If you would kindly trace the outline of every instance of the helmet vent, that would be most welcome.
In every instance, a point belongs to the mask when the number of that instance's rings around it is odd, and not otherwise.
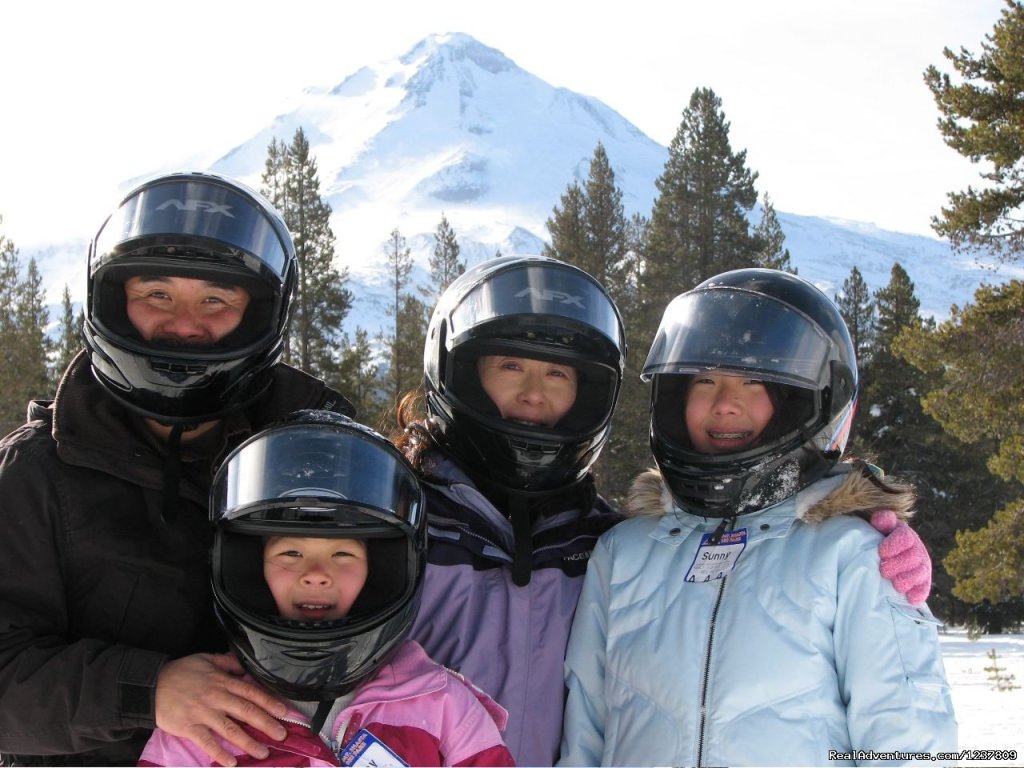
[[[203,364],[177,363],[172,363],[164,361],[152,361],[151,366],[153,370],[172,378],[176,376],[183,377],[201,375],[206,374],[207,366]]]

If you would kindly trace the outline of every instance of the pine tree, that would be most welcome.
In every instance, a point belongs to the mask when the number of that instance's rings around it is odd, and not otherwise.
[[[625,216],[621,190],[617,185],[614,173],[603,145],[598,142],[591,160],[588,177],[584,188],[574,181],[570,183],[561,198],[561,205],[554,208],[552,217],[545,222],[551,237],[551,245],[544,248],[544,255],[565,261],[586,271],[606,288],[616,302],[626,290],[629,252],[629,223]]]
[[[579,265],[601,283],[617,300],[623,292],[622,277],[627,251],[627,223],[622,202],[622,191],[617,185],[615,175],[603,145],[599,142],[596,147],[590,165],[584,202],[584,217],[587,249],[585,262]]]
[[[859,367],[863,374],[870,362],[874,345],[874,329],[876,322],[876,313],[874,300],[860,270],[855,266],[851,270],[849,277],[844,280],[840,294],[835,297],[835,302],[849,330],[856,354]]]
[[[429,262],[431,270],[432,288],[431,297],[435,303],[451,283],[465,271],[466,265],[464,260],[460,259],[460,247],[457,240],[456,234],[443,213],[441,220],[434,235],[435,246]]]
[[[937,125],[949,146],[975,163],[985,161],[986,170],[980,174],[983,184],[979,190],[972,187],[948,195],[948,206],[931,222],[937,234],[948,237],[955,250],[972,251],[982,256],[993,253],[1006,260],[1018,260],[1024,252],[1024,220],[1020,215],[1024,202],[1024,4],[1016,0],[1008,0],[999,20],[981,44],[981,54],[975,55],[962,47],[958,54],[946,47],[943,53],[958,75],[958,83],[932,65],[926,69],[924,78],[942,115]]]
[[[62,311],[55,349],[55,355],[51,372],[51,379],[55,388],[71,361],[84,346],[82,331],[84,320],[84,314],[81,310],[76,317],[73,307],[69,287],[65,284],[62,296]]]
[[[933,379],[921,405],[947,432],[968,444],[964,454],[968,464],[988,458],[987,467],[995,474],[975,483],[973,496],[963,495],[963,508],[973,514],[958,518],[955,545],[943,559],[946,571],[955,579],[954,595],[972,604],[972,619],[993,630],[1024,617],[1024,585],[1020,577],[1024,560],[1024,494],[1024,411],[1024,376],[1020,364],[1024,347],[1024,285],[1014,280],[1001,287],[984,286],[975,293],[975,304],[951,308],[951,318],[936,329],[910,329],[900,336],[893,349]],[[975,56],[963,47],[957,54],[947,48],[943,53],[956,71],[958,82],[932,65],[923,75],[941,114],[938,127],[948,145],[974,163],[983,163],[982,187],[948,194],[948,205],[932,222],[935,231],[949,239],[954,251],[1015,261],[1024,253],[1024,225],[1019,213],[1024,202],[1024,4],[1008,0],[997,24],[981,44],[982,54]],[[964,478],[963,466],[952,468],[956,478]]]
[[[923,419],[918,398],[924,384],[923,374],[891,352],[891,345],[903,329],[921,327],[922,321],[918,314],[919,302],[914,292],[914,285],[909,276],[898,262],[891,268],[890,283],[875,292],[877,319],[873,332],[874,342],[873,361],[870,378],[862,376],[862,404],[868,411],[862,414],[862,434],[867,444],[875,451],[887,471],[901,473],[908,458],[909,441],[913,439],[911,428]]]
[[[47,361],[51,345],[45,331],[48,321],[48,316],[41,276],[34,258],[30,260],[23,274],[17,250],[13,242],[0,232],[0,432],[6,434],[24,421],[26,404],[29,400],[50,397],[54,391],[48,376]]]
[[[791,264],[790,252],[784,247],[785,235],[778,220],[774,207],[771,202],[769,196],[764,194],[762,207],[763,211],[761,220],[753,232],[757,250],[755,254],[755,266],[771,269],[775,269],[797,274],[798,270]]]
[[[676,134],[669,146],[669,156],[662,174],[655,182],[659,193],[653,207],[648,251],[641,289],[644,306],[641,322],[646,340],[652,339],[665,307],[672,298],[719,272],[755,265],[758,244],[749,231],[747,214],[757,202],[755,183],[758,174],[746,168],[746,151],[733,153],[729,140],[729,125],[721,109],[721,100],[709,89],[698,88],[692,95]]]
[[[389,283],[393,298],[388,304],[387,313],[394,318],[393,334],[381,336],[382,345],[387,354],[388,368],[385,378],[388,408],[394,408],[406,392],[419,386],[423,375],[423,361],[422,357],[427,323],[427,307],[410,292],[413,263],[410,250],[397,226],[391,233],[387,244],[386,259]]]
[[[52,396],[54,389],[50,379],[49,356],[54,344],[45,332],[49,321],[49,314],[46,304],[42,277],[35,259],[31,258],[27,266],[24,278],[21,282],[17,293],[16,320],[20,332],[23,354],[19,370],[19,377],[29,389],[32,397],[41,398]]]
[[[631,483],[640,470],[651,464],[649,444],[649,385],[641,380],[640,375],[651,340],[640,324],[631,320],[638,316],[641,307],[640,284],[650,230],[650,222],[638,213],[626,222],[626,254],[621,275],[621,286],[615,298],[624,319],[628,352],[618,403],[613,418],[611,435],[596,467],[598,486],[605,497],[620,507],[625,503]]]
[[[625,216],[621,191],[617,186],[614,173],[603,145],[598,142],[591,161],[588,178],[584,187],[575,182],[570,183],[547,223],[552,243],[545,247],[545,255],[560,259],[587,271],[604,286],[627,318],[637,305],[638,278],[643,248],[641,241],[646,235],[646,220],[638,216],[629,221]],[[612,434],[594,470],[602,491],[608,498],[624,498],[630,481],[647,453],[645,430],[639,429],[636,414],[646,411],[646,391],[641,385],[633,386],[633,377],[639,385],[639,368],[629,368],[640,364],[628,358],[624,384],[614,419]]]
[[[982,288],[976,294],[977,305],[951,309],[951,319],[937,327],[932,324],[912,325],[903,329],[890,345],[890,352],[913,366],[913,374],[903,367],[890,385],[898,390],[910,386],[922,412],[921,423],[937,425],[915,431],[909,423],[879,425],[892,431],[889,459],[899,467],[914,462],[920,502],[915,524],[930,549],[936,567],[932,606],[949,620],[981,622],[990,629],[1021,615],[1020,592],[978,593],[971,585],[979,574],[990,574],[985,563],[995,559],[1009,564],[1024,559],[1024,544],[1002,540],[1010,520],[1020,506],[1021,484],[1024,480],[1024,452],[1017,428],[1024,428],[1024,418],[1019,405],[1024,389],[1013,341],[1020,338],[1024,291],[1012,285],[998,289]],[[970,567],[956,568],[956,561],[966,553]],[[998,455],[1012,460],[1000,468]]]
[[[342,341],[342,352],[338,368],[336,386],[352,403],[356,408],[357,416],[361,422],[379,429],[386,429],[385,420],[387,408],[381,397],[380,366],[375,360],[368,332],[358,325],[352,338],[345,334]]]
[[[975,512],[974,520],[960,519],[955,548],[943,562],[956,581],[954,594],[971,603],[1003,603],[1002,609],[1019,611],[1024,589],[1024,437],[1024,373],[1019,362],[1024,333],[1024,282],[1014,280],[1000,286],[983,286],[976,291],[974,304],[951,308],[951,318],[934,329],[911,329],[900,336],[894,346],[895,351],[934,378],[922,402],[924,410],[938,420],[947,432],[969,445],[963,453],[987,461],[988,469],[1000,479],[989,476],[972,497],[963,499],[965,509]],[[985,616],[993,614],[990,605]]]
[[[577,182],[573,181],[567,187],[560,199],[560,205],[553,209],[552,216],[545,222],[552,242],[545,245],[542,254],[547,257],[556,258],[581,267],[587,260],[586,229],[584,218],[585,198],[583,190]]]
[[[284,360],[330,382],[336,379],[343,324],[354,299],[347,287],[349,270],[335,268],[335,237],[329,222],[332,208],[321,198],[316,159],[312,155],[303,131],[299,127],[288,147],[274,139],[270,146],[260,189],[282,215],[293,237],[299,266],[299,277],[290,326],[287,333]]]

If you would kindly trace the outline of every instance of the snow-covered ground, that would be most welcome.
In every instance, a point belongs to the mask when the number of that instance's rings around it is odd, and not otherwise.
[[[965,760],[960,764],[968,768],[985,765],[1000,766],[1024,766],[1024,634],[984,635],[975,640],[969,639],[965,630],[951,627],[940,636],[946,673],[952,688],[953,701],[959,725],[959,740],[961,749],[987,750],[1016,750],[1016,760]],[[1014,675],[1012,684],[1019,687],[1009,690],[997,690],[991,672],[984,670],[993,664],[988,655],[993,649],[996,655],[996,665],[1002,668],[1001,676]]]

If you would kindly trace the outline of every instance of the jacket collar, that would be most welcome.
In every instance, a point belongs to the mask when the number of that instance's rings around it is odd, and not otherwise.
[[[913,515],[914,495],[911,487],[891,479],[880,480],[881,470],[862,463],[842,463],[835,466],[826,477],[776,505],[737,517],[738,521],[765,517],[788,518],[814,524],[829,518],[854,513],[869,514],[876,509],[892,509],[900,519],[907,520]],[[627,517],[673,516],[685,528],[695,528],[705,518],[690,513],[676,505],[658,469],[650,469],[637,477],[632,486],[626,509]]]

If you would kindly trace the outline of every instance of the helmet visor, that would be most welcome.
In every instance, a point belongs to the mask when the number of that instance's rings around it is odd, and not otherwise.
[[[394,535],[396,521],[416,528],[421,514],[420,487],[415,474],[397,451],[381,450],[380,443],[351,430],[342,430],[335,427],[301,424],[262,433],[241,446],[222,464],[216,475],[211,493],[211,516],[214,522],[228,522],[244,517],[247,523],[284,524],[296,533],[308,528],[312,535],[324,535],[323,529],[339,526],[339,534],[358,528],[374,527],[374,520],[381,521],[381,534]]]
[[[595,331],[608,341],[611,348],[617,350],[623,346],[620,321],[609,300],[594,284],[587,274],[568,269],[553,269],[549,264],[534,267],[498,272],[472,289],[453,311],[450,318],[451,340],[463,338],[464,334],[486,327],[491,321],[502,320],[507,334],[514,336],[518,317],[523,319],[521,332],[537,342],[563,346],[572,345],[577,329],[584,330],[591,336]]]
[[[720,368],[750,373],[762,379],[816,390],[829,382],[829,360],[835,356],[835,346],[818,325],[805,315],[783,302],[750,291],[718,287],[713,291],[693,291],[677,297],[668,305],[641,375],[646,382],[655,374],[688,374]]]
[[[237,249],[250,270],[258,274],[265,268],[282,278],[288,266],[287,252],[281,235],[255,201],[230,188],[204,180],[175,180],[146,187],[125,201],[107,221],[97,235],[91,269],[92,275],[111,258],[131,248],[132,241],[163,239],[170,245],[195,238],[209,243],[218,250]]]

